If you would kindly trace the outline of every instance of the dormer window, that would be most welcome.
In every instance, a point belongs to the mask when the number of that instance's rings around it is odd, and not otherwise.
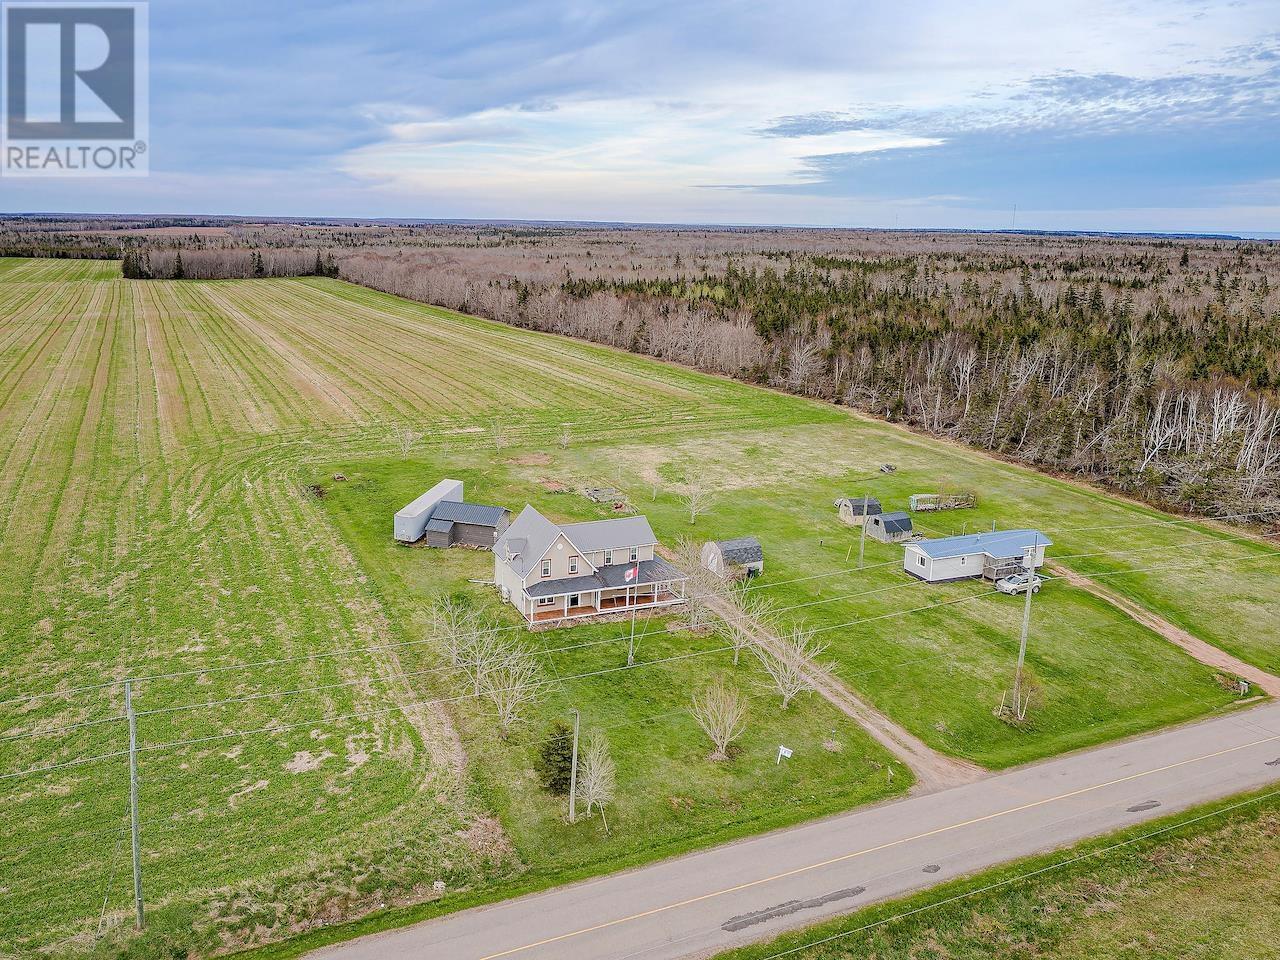
[[[552,568],[552,564],[550,559],[543,559],[541,566],[541,574],[542,578],[548,578],[551,576]]]
[[[571,555],[568,559],[568,571],[570,574],[574,574],[578,573],[578,568],[579,558],[575,555]]]
[[[613,564],[612,553],[611,549],[604,551],[604,557],[603,564],[607,566]]]

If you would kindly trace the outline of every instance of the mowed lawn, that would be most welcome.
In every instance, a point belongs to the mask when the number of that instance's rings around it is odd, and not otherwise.
[[[108,930],[128,921],[130,906],[122,678],[138,677],[144,883],[154,928],[208,948],[283,936],[306,924],[430,895],[431,884],[490,890],[528,873],[594,869],[867,801],[908,785],[862,733],[813,696],[780,713],[750,660],[734,668],[715,640],[648,624],[635,670],[602,673],[626,654],[611,638],[626,629],[610,624],[536,635],[547,674],[560,680],[505,742],[476,702],[432,703],[451,688],[425,632],[427,603],[442,592],[464,592],[511,620],[485,586],[487,555],[400,549],[389,542],[390,511],[448,471],[468,480],[471,496],[519,507],[532,500],[563,519],[596,515],[580,496],[552,493],[545,480],[587,479],[623,486],[652,518],[661,537],[760,534],[770,566],[761,585],[788,616],[830,628],[828,657],[844,680],[937,747],[997,766],[1211,711],[1231,700],[1196,663],[1080,593],[1052,583],[1038,599],[1030,662],[1044,694],[1028,730],[1012,730],[990,715],[1013,668],[1019,602],[994,596],[910,614],[903,611],[981,588],[901,586],[897,548],[868,548],[869,571],[844,573],[851,534],[833,524],[832,498],[864,489],[893,503],[946,481],[979,489],[980,510],[932,518],[935,526],[1040,524],[1084,572],[1125,573],[1104,581],[1199,635],[1263,666],[1277,666],[1277,581],[1271,548],[1199,525],[1159,526],[1161,514],[818,405],[612,351],[464,317],[326,279],[127,283],[110,262],[0,260],[0,711],[0,811],[9,825],[0,841],[0,950],[90,944],[104,910]],[[535,746],[549,722],[574,707],[611,744],[620,786],[608,836],[595,818],[571,830],[531,775]],[[733,762],[713,765],[685,707],[693,689],[720,673],[752,696],[749,729]],[[713,510],[690,529],[676,486],[696,466],[720,492]],[[392,433],[402,425],[427,435],[402,460]],[[792,762],[773,764],[778,743],[796,748]],[[825,601],[885,586],[894,592]]]
[[[402,618],[410,643],[398,654],[423,696],[450,697],[477,783],[511,835],[524,862],[537,870],[578,869],[593,863],[623,864],[839,810],[906,791],[912,776],[855,724],[813,693],[801,696],[784,711],[757,659],[746,653],[735,667],[727,638],[714,631],[695,634],[680,628],[679,615],[636,616],[634,667],[625,667],[632,626],[627,620],[528,632],[514,609],[500,602],[493,588],[475,583],[493,576],[493,555],[483,551],[400,546],[389,538],[390,516],[430,477],[446,475],[462,479],[473,502],[506,503],[528,496],[540,510],[564,520],[601,519],[611,511],[584,498],[525,483],[505,452],[475,448],[327,465],[313,480],[328,511],[382,591],[384,610]],[[489,625],[511,629],[537,657],[548,689],[505,740],[485,699],[472,697],[464,678],[442,674],[428,616],[432,602],[449,596],[472,599]],[[556,718],[570,723],[572,709],[581,711],[583,748],[592,737],[603,737],[617,766],[617,799],[607,812],[608,830],[599,815],[574,827],[565,822],[566,799],[549,794],[534,775],[537,752]],[[746,730],[730,762],[709,761],[711,745],[690,712],[691,697],[717,678],[737,688],[748,702]],[[791,759],[777,763],[779,744],[794,750]]]

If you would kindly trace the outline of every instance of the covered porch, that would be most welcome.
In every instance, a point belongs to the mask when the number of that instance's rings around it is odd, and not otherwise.
[[[532,599],[532,615],[529,620],[534,623],[588,617],[677,604],[684,600],[684,580],[674,580],[619,589],[599,589],[552,595]]]

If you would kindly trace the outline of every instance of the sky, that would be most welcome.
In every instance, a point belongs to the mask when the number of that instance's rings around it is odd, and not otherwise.
[[[685,2],[425,2],[290,0],[155,0],[150,5],[150,175],[144,179],[0,180],[0,210],[756,224],[1221,232],[1257,235],[1280,230],[1280,0],[1060,0]]]

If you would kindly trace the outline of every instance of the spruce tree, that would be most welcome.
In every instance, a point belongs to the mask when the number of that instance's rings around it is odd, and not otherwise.
[[[548,732],[541,745],[535,765],[535,769],[541,783],[550,793],[561,796],[568,794],[570,788],[572,759],[572,729],[564,720],[557,720],[550,725]]]

